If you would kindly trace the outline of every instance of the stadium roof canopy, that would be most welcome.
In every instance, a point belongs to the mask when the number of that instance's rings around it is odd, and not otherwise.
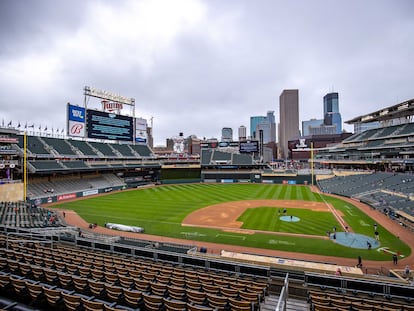
[[[401,103],[364,115],[360,116],[344,122],[348,124],[365,123],[380,121],[390,120],[392,119],[409,117],[414,115],[414,99],[410,99]]]

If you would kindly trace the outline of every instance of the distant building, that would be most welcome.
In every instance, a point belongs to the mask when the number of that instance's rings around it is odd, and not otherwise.
[[[258,124],[262,123],[266,121],[266,117],[264,116],[254,116],[250,117],[250,136],[253,140],[257,135],[256,134],[256,131]]]
[[[279,107],[280,111],[279,115],[280,117],[278,141],[279,141],[279,157],[283,159],[289,158],[289,154],[288,141],[299,138],[299,93],[298,89],[291,89],[289,90],[283,90],[279,98]]]
[[[247,140],[247,131],[246,127],[247,126],[241,125],[238,130],[238,139],[239,141],[243,141]]]
[[[256,116],[250,118],[251,122],[251,127],[254,127],[253,131],[251,130],[252,136],[251,134],[251,139],[260,140],[259,133],[263,136],[263,143],[268,143],[276,141],[276,126],[274,114],[274,111],[268,111],[266,116]]]
[[[310,119],[312,120],[302,121],[302,136],[307,136],[312,135],[311,133],[313,128],[316,128],[321,126],[322,125],[323,125],[324,120],[322,119]]]
[[[335,93],[330,93],[326,94],[323,98],[324,118],[324,125],[332,125],[336,126],[336,134],[340,134],[342,131],[342,120],[341,115],[339,111],[339,97],[338,93],[334,92]]]
[[[233,132],[232,128],[227,127],[223,127],[222,130],[222,134],[221,141],[226,142],[226,141],[228,142],[233,141]]]

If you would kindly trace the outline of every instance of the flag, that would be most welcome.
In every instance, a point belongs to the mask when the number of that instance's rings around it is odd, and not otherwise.
[[[8,124],[8,127],[12,126],[12,122],[11,120]]]
[[[58,127],[56,130],[56,133],[60,132],[59,131]]]
[[[27,127],[31,128],[34,128],[34,124],[30,125]]]
[[[44,131],[47,131],[47,126],[45,126]]]
[[[61,133],[64,133],[64,129],[62,127]]]
[[[20,128],[21,126],[20,121],[17,126],[17,128]]]
[[[38,128],[40,132],[41,128],[41,124],[39,124],[39,128]]]
[[[27,129],[27,121],[25,124],[25,129]]]

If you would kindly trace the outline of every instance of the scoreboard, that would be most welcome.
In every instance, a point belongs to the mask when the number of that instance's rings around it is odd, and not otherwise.
[[[86,124],[87,132],[87,137],[91,138],[109,140],[133,141],[134,137],[134,133],[133,118],[129,116],[120,115],[108,112],[104,112],[95,110],[87,109],[87,120]]]
[[[239,152],[242,153],[258,153],[259,151],[259,146],[258,141],[242,141],[244,142],[240,142],[239,148]]]

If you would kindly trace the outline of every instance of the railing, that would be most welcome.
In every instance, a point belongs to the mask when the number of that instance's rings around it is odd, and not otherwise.
[[[283,287],[282,287],[278,302],[276,307],[275,311],[286,311],[287,307],[287,301],[289,294],[289,274],[287,273],[285,278]]]

